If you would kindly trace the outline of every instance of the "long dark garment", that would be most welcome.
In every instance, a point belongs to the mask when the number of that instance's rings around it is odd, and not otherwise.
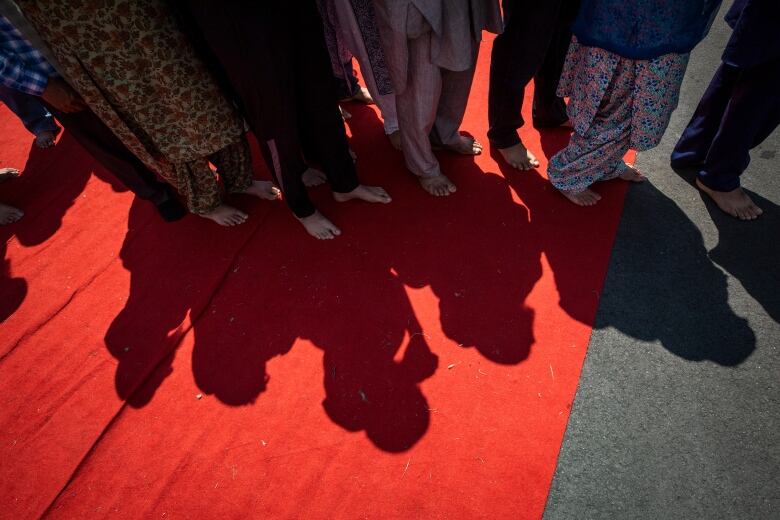
[[[359,184],[338,107],[330,60],[325,44],[321,19],[314,2],[265,2],[227,3],[216,0],[185,0],[177,3],[191,21],[196,24],[212,53],[222,68],[252,130],[260,141],[263,154],[292,211],[299,219],[312,215],[315,209],[309,198],[301,177],[308,167],[306,160],[318,163],[326,175],[333,191],[343,193],[353,191]]]
[[[562,98],[555,95],[571,37],[570,26],[577,13],[578,0],[505,0],[503,4],[504,14],[504,32],[494,40],[491,61],[489,97],[489,128],[488,136],[492,144],[499,148],[508,148],[520,142],[517,132],[525,123],[521,113],[525,88],[533,77],[534,81],[533,124],[537,127],[555,127],[567,121],[566,106]]]
[[[0,85],[0,102],[3,102],[21,121],[29,132],[36,136],[44,132],[48,132],[54,135],[60,130],[51,114],[43,105],[39,98],[28,93],[13,89],[4,85]]]
[[[674,149],[671,159],[673,167],[697,167],[699,180],[714,191],[732,191],[740,186],[740,177],[750,162],[749,151],[765,140],[780,123],[780,36],[777,31],[780,20],[780,6],[776,0],[738,0],[729,12],[727,20],[734,30],[723,57],[723,62],[716,72],[693,116]]]
[[[74,137],[79,144],[126,187],[138,197],[153,202],[164,220],[173,221],[182,218],[187,212],[175,197],[170,186],[160,181],[156,175],[124,145],[120,139],[88,108],[74,113],[64,113],[47,104],[48,109],[62,125],[68,133]]]

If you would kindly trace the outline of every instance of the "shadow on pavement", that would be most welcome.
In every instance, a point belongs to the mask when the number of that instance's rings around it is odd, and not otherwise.
[[[735,314],[728,301],[727,277],[711,260],[699,229],[675,203],[650,183],[631,188],[642,192],[627,202],[604,294],[612,304],[600,309],[595,328],[613,327],[628,335],[645,341],[660,340],[669,351],[685,359],[696,361],[709,360],[724,366],[735,366],[746,360],[755,348],[756,338],[746,319]]]

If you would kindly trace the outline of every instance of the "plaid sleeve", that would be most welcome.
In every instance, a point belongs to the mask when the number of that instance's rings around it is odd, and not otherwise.
[[[0,83],[10,88],[34,95],[40,96],[47,86],[49,78],[57,75],[56,71],[40,52],[31,45],[9,20],[0,13]]]
[[[24,92],[33,95],[40,96],[47,86],[49,75],[26,65],[17,55],[10,53],[3,49],[0,49],[0,82],[10,88]]]

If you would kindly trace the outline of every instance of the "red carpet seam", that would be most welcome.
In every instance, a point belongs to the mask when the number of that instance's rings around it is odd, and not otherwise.
[[[4,362],[6,358],[16,350],[18,346],[30,337],[37,333],[42,328],[67,308],[77,295],[87,288],[113,264],[113,259],[97,272],[86,282],[75,289],[67,300],[58,308],[52,313],[41,320],[32,328],[24,333],[17,341],[7,352],[0,354],[0,363]]]
[[[127,407],[129,403],[137,393],[155,373],[160,367],[163,361],[169,357],[174,355],[182,341],[207,310],[223,286],[226,279],[231,272],[237,258],[246,247],[263,224],[273,209],[269,208],[257,222],[254,230],[248,234],[243,243],[235,250],[232,260],[223,273],[211,294],[199,312],[191,318],[189,326],[185,328],[176,343],[149,371],[147,375],[128,396],[94,441],[39,518],[47,517],[53,510],[54,506],[65,491],[75,479],[81,469],[87,462],[105,436],[119,419]],[[75,296],[79,292],[94,281],[98,275],[105,271],[107,266],[86,284],[75,291],[69,300],[53,315],[49,319],[62,311]]]

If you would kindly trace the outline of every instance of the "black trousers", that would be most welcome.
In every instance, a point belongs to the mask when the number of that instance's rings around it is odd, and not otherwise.
[[[508,148],[520,142],[517,130],[525,124],[521,113],[525,88],[533,77],[535,83],[533,109],[533,124],[538,127],[555,127],[567,121],[565,102],[555,94],[571,38],[570,26],[576,16],[579,5],[579,0],[504,0],[504,32],[496,37],[493,46],[491,59],[488,114],[489,126],[488,136],[492,144],[498,148]]]
[[[64,113],[47,104],[49,110],[62,125],[76,140],[91,155],[126,187],[140,198],[150,201],[158,206],[164,202],[169,201],[175,204],[175,200],[168,185],[158,180],[156,174],[143,164],[99,118],[88,108],[76,113]]]
[[[751,68],[741,68],[723,63],[716,72],[689,123],[675,147],[671,158],[673,167],[699,167],[698,177],[702,182],[715,191],[732,191],[740,186],[739,178],[750,162],[749,151],[765,140],[780,123],[780,58]]]
[[[306,160],[318,163],[326,175],[333,191],[345,193],[354,190],[358,185],[354,163],[350,155],[345,129],[338,107],[336,89],[319,13],[314,2],[269,1],[243,2],[222,2],[218,0],[186,0],[179,3],[192,23],[196,24],[211,53],[219,64],[242,108],[250,126],[260,142],[263,154],[292,211],[300,218],[312,215],[315,211],[301,178],[308,166]]]

